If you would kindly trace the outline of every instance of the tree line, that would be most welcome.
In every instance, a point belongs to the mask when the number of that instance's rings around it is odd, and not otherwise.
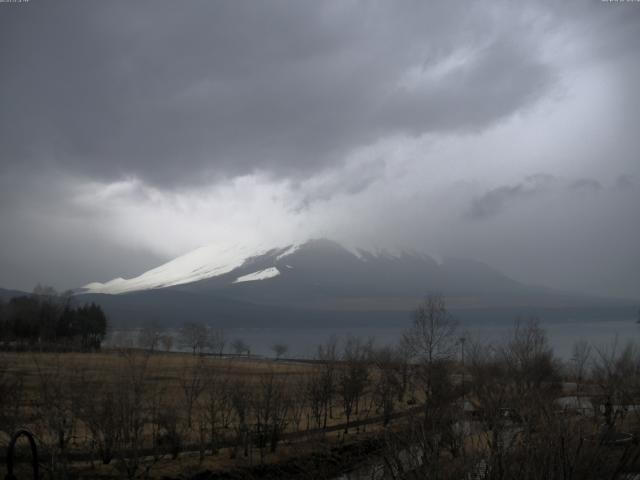
[[[229,341],[226,336],[224,330],[198,321],[185,321],[175,332],[155,322],[150,323],[139,329],[134,336],[132,332],[122,331],[118,332],[110,339],[113,346],[126,347],[134,346],[152,353],[161,351],[170,352],[178,347],[195,355],[211,354],[221,356],[226,353],[232,353],[238,356],[251,357],[251,345],[241,338],[235,338]],[[283,342],[275,342],[270,348],[275,358],[280,359],[289,352],[289,346]]]
[[[0,300],[0,341],[5,348],[21,350],[28,349],[71,349],[85,351],[98,350],[107,333],[108,321],[101,307],[94,303],[74,305],[72,292],[59,293],[50,287],[37,286],[31,295],[14,297],[5,303]]]

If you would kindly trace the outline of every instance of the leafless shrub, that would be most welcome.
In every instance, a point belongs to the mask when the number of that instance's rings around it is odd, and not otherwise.
[[[113,458],[115,449],[119,443],[120,430],[114,415],[118,386],[116,380],[111,376],[98,380],[89,378],[84,371],[75,393],[73,405],[75,416],[83,423],[91,438],[89,442],[91,448],[98,456],[103,464],[109,464]]]
[[[305,395],[307,403],[309,407],[309,415],[314,421],[315,428],[320,428],[326,425],[327,411],[327,389],[325,383],[326,379],[324,371],[315,371],[307,377],[305,384]],[[307,421],[307,429],[309,429],[310,423],[308,416]]]
[[[358,413],[361,398],[365,391],[369,377],[368,361],[370,355],[371,347],[371,343],[363,343],[361,340],[351,337],[346,340],[342,357],[342,363],[338,371],[337,380],[337,391],[342,401],[344,415],[346,420],[344,432],[348,433],[349,429],[349,425],[352,413]]]
[[[626,405],[636,405],[640,398],[640,351],[634,343],[629,343],[623,348],[619,348],[617,338],[610,346],[596,348],[596,354],[593,361],[593,369],[592,373],[593,379],[600,388],[603,393],[605,420],[609,427],[613,427],[617,419],[624,420]]]
[[[22,408],[24,404],[24,379],[22,375],[12,370],[12,363],[4,356],[0,354],[0,432],[4,432],[9,438],[23,422],[25,418],[25,413]]]
[[[219,372],[218,370],[211,368],[205,369],[205,385],[203,394],[200,401],[202,414],[201,421],[204,425],[207,434],[202,436],[201,441],[206,439],[212,455],[218,454],[218,450],[224,431],[229,428],[233,412],[233,408],[231,388],[231,382],[228,374]]]
[[[170,454],[172,459],[177,458],[183,448],[187,433],[191,426],[185,424],[184,419],[181,414],[182,410],[180,402],[168,398],[160,403],[155,420],[158,428],[157,445],[161,452]]]
[[[336,391],[337,371],[337,359],[338,361],[337,347],[338,343],[336,337],[331,337],[325,344],[321,344],[318,348],[317,359],[319,366],[318,387],[312,393],[319,396],[321,407],[321,412],[323,416],[322,427],[326,428],[328,419],[333,417],[332,412],[333,402]]]
[[[574,343],[572,350],[572,355],[570,361],[570,370],[572,375],[575,380],[577,393],[580,394],[582,384],[588,372],[589,361],[591,360],[592,348],[588,342],[584,340],[581,340]]]
[[[395,409],[396,401],[398,397],[398,391],[402,389],[402,381],[401,379],[402,369],[397,367],[403,361],[398,357],[398,352],[388,346],[378,350],[373,353],[374,381],[373,395],[377,410],[383,414],[383,425],[387,426]]]
[[[230,383],[230,395],[229,399],[232,407],[234,417],[233,424],[235,428],[236,440],[234,447],[231,453],[232,458],[236,457],[238,448],[242,448],[245,457],[249,455],[249,443],[250,439],[248,422],[251,408],[249,387],[246,382],[242,377],[236,377]]]
[[[157,446],[158,438],[157,426],[159,422],[158,415],[160,411],[158,404],[161,395],[156,384],[149,381],[149,353],[131,350],[122,350],[119,355],[122,364],[117,383],[115,402],[113,414],[117,427],[117,437],[119,441],[115,450],[116,468],[125,477],[131,479],[141,476],[146,477],[152,467],[160,457],[156,454],[150,454],[145,449],[145,426],[149,425],[153,427],[152,446]]]
[[[179,384],[182,395],[182,400],[181,404],[184,408],[186,416],[188,429],[192,427],[193,410],[199,398],[205,390],[206,383],[205,376],[205,364],[203,358],[199,358],[194,362],[188,362],[182,369],[179,378]]]
[[[286,392],[286,385],[282,378],[279,378],[272,370],[270,372],[262,376],[260,381],[252,395],[251,408],[253,419],[253,425],[256,442],[260,452],[261,462],[264,458],[265,449],[268,445],[271,452],[275,452],[279,441],[286,426],[287,416],[289,408],[289,398]]]
[[[309,403],[307,379],[310,375],[297,375],[289,380],[289,385],[287,389],[290,415],[293,431],[297,432],[300,431],[303,418],[305,414],[309,415]],[[307,428],[309,428],[309,422],[307,422]]]
[[[49,469],[52,476],[64,476],[68,474],[68,461],[67,457],[77,420],[73,410],[73,401],[72,394],[77,391],[76,379],[77,371],[66,368],[59,354],[48,356],[46,364],[34,354],[33,358],[37,373],[35,401],[34,405],[36,425],[36,429],[40,439],[50,454],[50,460]]]

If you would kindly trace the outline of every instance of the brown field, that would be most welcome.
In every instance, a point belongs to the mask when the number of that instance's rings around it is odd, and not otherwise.
[[[84,375],[88,378],[99,382],[106,381],[123,373],[133,364],[139,364],[146,355],[140,351],[132,350],[126,353],[111,351],[99,353],[45,353],[31,352],[23,353],[3,352],[0,356],[8,371],[17,374],[24,379],[24,384],[28,397],[34,396],[40,376],[63,375],[69,378],[79,375]],[[231,357],[197,356],[185,353],[154,353],[148,356],[147,377],[158,383],[170,393],[179,388],[180,380],[198,364],[202,364],[206,370],[228,375],[242,377],[250,381],[258,381],[261,375],[272,372],[290,382],[314,369],[313,364]]]
[[[116,458],[108,465],[102,465],[91,438],[90,428],[74,412],[80,402],[92,402],[111,389],[134,388],[138,378],[145,391],[143,410],[155,407],[160,411],[175,412],[176,417],[171,425],[180,434],[180,454],[152,452],[153,439],[160,428],[145,424],[140,442],[140,463],[152,465],[143,478],[175,477],[204,470],[231,470],[257,464],[279,462],[285,459],[307,455],[349,442],[360,441],[381,428],[379,414],[374,407],[371,392],[367,392],[359,402],[360,407],[349,421],[361,424],[350,429],[349,436],[343,433],[344,416],[339,398],[334,398],[327,419],[327,431],[319,432],[308,404],[299,405],[296,421],[294,402],[303,401],[305,387],[320,367],[314,363],[168,353],[147,354],[141,351],[130,350],[98,353],[1,353],[0,358],[4,377],[20,378],[20,424],[36,434],[42,456],[51,456],[57,451],[55,429],[64,430],[68,438],[65,451],[69,459],[67,469],[80,478],[128,478],[117,466]],[[219,451],[213,456],[202,436],[207,407],[207,385],[210,380],[226,383],[224,388],[234,389],[241,385],[250,404],[268,379],[274,381],[289,402],[282,424],[281,441],[275,453],[267,447],[259,449],[252,440],[247,450],[231,445],[236,441],[239,418],[230,410],[227,425],[220,425]],[[200,382],[193,405],[192,424],[187,426],[186,412],[187,390],[195,383]],[[43,416],[54,417],[65,417],[69,425],[49,425]],[[0,447],[4,453],[9,439],[6,428],[0,428]],[[255,422],[253,412],[248,411],[246,422],[251,427]]]
[[[222,480],[260,478],[284,480],[331,479],[361,463],[383,461],[382,465],[406,473],[395,478],[439,478],[450,480],[499,471],[505,480],[524,478],[556,478],[554,473],[568,466],[577,473],[574,479],[617,478],[615,472],[640,472],[639,350],[629,349],[595,357],[588,367],[586,362],[561,365],[546,345],[545,333],[532,322],[499,349],[480,344],[468,349],[467,364],[446,357],[433,361],[423,355],[417,359],[354,341],[339,353],[329,348],[319,350],[317,362],[282,361],[122,350],[99,353],[6,353],[0,355],[0,439],[6,445],[9,433],[24,426],[36,435],[45,478],[125,478]],[[591,410],[558,399],[573,396],[591,406]],[[429,340],[428,330],[417,330],[416,339]]]

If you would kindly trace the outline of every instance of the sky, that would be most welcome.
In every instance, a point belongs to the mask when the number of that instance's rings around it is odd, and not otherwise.
[[[25,3],[0,3],[0,286],[30,290],[38,282],[64,289],[118,277],[131,277],[205,244],[279,246],[324,236],[351,246],[414,249],[441,259],[450,256],[478,259],[523,282],[600,295],[640,298],[640,2],[572,1],[511,2],[413,1],[208,1],[30,0]]]

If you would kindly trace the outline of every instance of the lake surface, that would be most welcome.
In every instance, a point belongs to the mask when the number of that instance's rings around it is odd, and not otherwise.
[[[246,328],[238,329],[225,329],[225,336],[229,342],[236,338],[240,338],[250,345],[252,354],[272,356],[271,346],[276,343],[285,343],[289,348],[288,357],[312,358],[315,353],[318,345],[327,341],[333,336],[343,341],[350,336],[360,337],[366,339],[372,337],[378,346],[395,344],[406,329],[401,327],[350,327],[352,328],[310,329],[267,329]],[[624,346],[627,342],[640,340],[640,326],[632,319],[627,320],[567,322],[540,323],[547,333],[549,341],[558,358],[570,359],[573,345],[577,340],[585,340],[598,347],[609,347],[617,340],[619,347]],[[498,324],[468,325],[460,324],[458,333],[485,342],[499,343],[513,331],[513,325]]]
[[[364,339],[373,338],[377,346],[391,345],[397,342],[410,324],[408,319],[406,327],[396,326],[390,327],[366,326],[337,328],[225,328],[224,333],[227,343],[227,351],[231,351],[229,344],[235,339],[240,338],[251,347],[251,353],[255,355],[273,356],[272,345],[283,342],[289,349],[285,357],[312,358],[316,352],[318,345],[326,342],[334,335],[340,343],[350,336],[360,337]],[[573,345],[577,340],[585,340],[597,347],[611,347],[616,340],[620,348],[628,342],[640,340],[640,325],[636,324],[634,319],[599,321],[593,320],[540,323],[547,333],[549,341],[558,357],[565,359],[570,358]],[[498,323],[468,324],[460,323],[459,334],[485,342],[499,343],[513,331],[513,324]]]

